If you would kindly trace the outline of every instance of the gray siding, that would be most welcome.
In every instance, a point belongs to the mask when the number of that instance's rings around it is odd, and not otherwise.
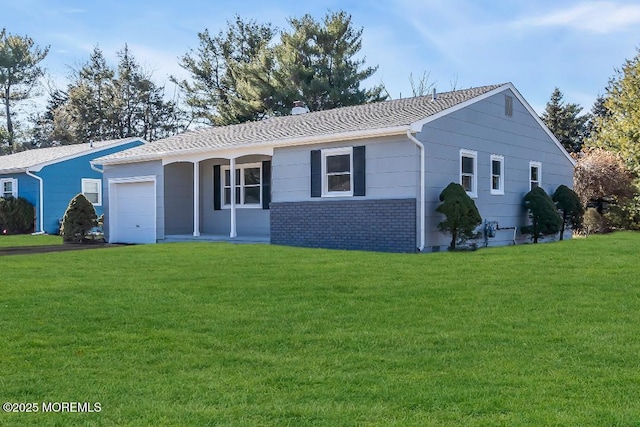
[[[165,208],[165,233],[168,235],[183,234],[193,234],[193,163],[188,163],[180,162],[166,165],[164,168],[165,184],[164,188]]]
[[[164,213],[165,209],[164,202],[164,169],[160,160],[140,163],[124,164],[104,167],[103,182],[103,203],[105,215],[105,236],[108,241],[109,235],[109,217],[108,213],[109,205],[108,179],[112,178],[125,178],[143,176],[156,176],[156,235],[157,239],[164,239],[165,232],[164,225]]]
[[[498,221],[500,227],[521,227],[529,222],[521,200],[529,190],[529,161],[542,162],[542,187],[551,195],[560,184],[572,186],[573,167],[568,159],[513,94],[507,91],[478,102],[426,124],[417,136],[426,146],[426,249],[435,246],[444,246],[448,244],[448,237],[437,231],[437,223],[443,219],[435,210],[439,203],[439,193],[451,182],[460,182],[460,149],[477,150],[478,197],[474,200],[484,221]],[[505,181],[505,195],[490,195],[490,158],[491,154],[504,155]],[[489,239],[489,245],[510,244],[513,237],[513,229],[497,230],[495,238]],[[513,117],[506,117],[504,111],[504,93],[513,96]],[[526,237],[518,233],[518,243],[526,241]]]
[[[419,181],[419,157],[416,145],[405,137],[397,139],[387,138],[382,138],[360,141],[347,141],[340,143],[279,148],[274,151],[272,167],[272,202],[318,201],[318,198],[311,198],[310,193],[310,151],[317,149],[366,145],[366,196],[357,199],[367,199],[416,198],[416,187]]]
[[[200,162],[200,203],[201,233],[205,234],[220,235],[228,235],[230,231],[230,209],[214,210],[214,182],[213,169],[214,165],[228,165],[229,161],[220,159],[213,159]],[[269,236],[269,231],[270,211],[256,208],[236,208],[236,228],[238,236],[251,236],[262,237]],[[246,156],[237,160],[237,164],[244,163],[255,163],[271,159],[267,156]]]

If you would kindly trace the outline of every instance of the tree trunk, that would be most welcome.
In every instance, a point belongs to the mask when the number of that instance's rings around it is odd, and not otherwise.
[[[567,220],[567,216],[565,212],[563,212],[562,221],[559,240],[562,241],[564,237],[565,225]]]
[[[8,138],[9,136],[8,142],[9,146],[14,152],[13,147],[14,135],[13,126],[10,114],[10,86],[7,84],[5,87],[4,99],[5,101],[5,110],[7,126]]]

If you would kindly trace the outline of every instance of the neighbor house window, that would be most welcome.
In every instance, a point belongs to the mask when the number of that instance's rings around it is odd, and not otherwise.
[[[235,199],[235,205],[243,207],[262,207],[262,187],[261,178],[262,174],[261,163],[247,164],[237,165],[235,171],[235,191],[233,191]],[[229,207],[231,204],[232,191],[231,190],[231,171],[229,166],[221,168],[223,176],[222,183],[223,205]]]
[[[323,179],[322,196],[353,196],[353,176],[352,172],[353,168],[353,150],[351,146],[346,148],[328,149],[322,150],[322,175]]]
[[[87,199],[91,203],[96,206],[102,206],[102,183],[100,179],[86,179],[82,179],[82,193]]]
[[[491,155],[491,194],[496,195],[504,195],[504,157],[500,155]]]
[[[463,149],[464,150],[460,150],[460,183],[468,194],[472,197],[477,197],[477,152]]]
[[[540,162],[532,162],[534,161],[530,162],[530,190],[531,190],[537,187],[541,186],[541,167],[542,167]]]
[[[505,115],[509,117],[512,117],[513,113],[513,97],[505,95]]]
[[[2,198],[8,198],[12,197],[16,198],[18,196],[17,189],[17,179],[7,178],[9,179],[4,179],[0,180],[0,188],[2,192],[1,195]]]

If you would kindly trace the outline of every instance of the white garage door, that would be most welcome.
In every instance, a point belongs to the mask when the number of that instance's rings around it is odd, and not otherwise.
[[[110,208],[110,235],[109,242],[114,243],[156,243],[156,204],[155,181],[144,181],[142,182],[125,182],[113,183],[111,189],[113,197]]]

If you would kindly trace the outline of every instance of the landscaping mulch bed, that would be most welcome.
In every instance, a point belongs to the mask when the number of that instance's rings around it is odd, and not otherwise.
[[[13,255],[23,255],[43,253],[79,250],[105,248],[122,246],[123,245],[104,243],[97,244],[92,243],[90,244],[68,244],[54,245],[32,246],[12,247],[0,248],[0,256]]]

